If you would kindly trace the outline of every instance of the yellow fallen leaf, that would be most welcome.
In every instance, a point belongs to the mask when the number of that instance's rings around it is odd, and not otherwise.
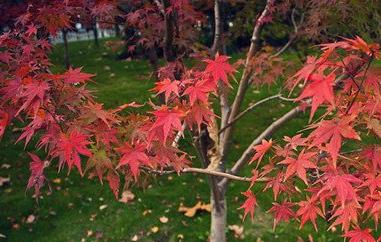
[[[91,237],[94,233],[92,230],[88,230],[87,233],[87,237]]]
[[[235,238],[242,239],[244,238],[244,233],[243,235],[244,229],[244,227],[243,226],[235,225],[230,225],[229,224],[228,229],[233,232]]]
[[[142,214],[144,216],[145,216],[152,213],[152,210],[144,210]]]
[[[57,179],[53,179],[52,182],[56,184],[60,184],[61,183],[61,179],[59,178],[55,178]]]
[[[211,205],[209,204],[205,204],[200,201],[194,206],[192,207],[187,207],[185,206],[181,203],[178,210],[180,212],[184,212],[184,215],[188,217],[194,217],[197,212],[198,211],[202,211],[211,212]]]
[[[159,231],[159,227],[155,226],[151,228],[151,232],[153,233],[157,233]]]

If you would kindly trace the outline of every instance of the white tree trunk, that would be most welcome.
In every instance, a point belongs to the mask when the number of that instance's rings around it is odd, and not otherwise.
[[[211,199],[211,207],[212,205],[211,218],[210,238],[210,242],[226,242],[226,221],[227,209],[226,204],[225,193],[223,192],[219,201],[219,208],[217,208],[215,199],[214,199],[213,194],[212,192]]]

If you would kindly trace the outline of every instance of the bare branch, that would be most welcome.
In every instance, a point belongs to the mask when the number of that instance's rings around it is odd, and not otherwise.
[[[262,140],[267,138],[271,136],[275,131],[287,122],[292,119],[299,114],[302,110],[299,106],[294,108],[275,121],[262,132],[248,147],[243,153],[242,155],[236,162],[232,168],[230,173],[234,175],[238,174],[240,170],[248,161],[252,156],[254,151],[253,152],[253,147],[261,143]],[[227,179],[225,179],[220,182],[221,187],[222,186],[223,186],[227,183]]]
[[[220,0],[215,0],[214,3],[214,20],[215,24],[214,39],[213,44],[211,48],[211,55],[214,56],[220,48],[221,44],[222,30],[221,17],[220,4]]]
[[[231,111],[228,119],[228,123],[235,119],[235,118],[238,113],[247,90],[251,72],[250,63],[252,58],[256,53],[258,48],[259,36],[263,26],[264,20],[269,13],[271,7],[274,4],[275,0],[267,0],[265,8],[257,20],[254,27],[249,50],[246,57],[245,66],[241,80],[238,89],[236,96],[232,105]],[[228,144],[231,135],[232,125],[224,131],[221,143],[222,149],[222,159],[224,160],[227,152]]]
[[[185,122],[182,126],[182,130],[178,131],[172,143],[172,146],[176,148],[178,148],[178,144],[180,139],[184,134],[184,133],[183,129],[184,131],[186,124],[185,126]]]
[[[246,114],[257,107],[266,102],[278,98],[285,101],[295,101],[292,99],[290,99],[282,97],[281,94],[277,94],[277,95],[270,96],[263,99],[251,105],[243,111],[237,115],[234,119],[220,129],[219,132],[220,133],[224,132],[225,130],[236,122],[240,119]]]
[[[227,173],[211,170],[200,168],[195,168],[189,167],[191,168],[185,168],[180,171],[170,170],[162,170],[164,171],[151,169],[149,168],[143,167],[141,168],[150,173],[161,175],[164,175],[178,173],[196,173],[205,174],[213,176],[221,177],[225,178],[229,180],[234,180],[238,181],[251,182],[252,179],[248,177],[242,177],[234,175]],[[264,178],[259,178],[255,180],[258,181],[265,181],[268,179]]]
[[[295,13],[297,12],[295,8],[292,11],[291,18],[294,29],[294,31],[293,35],[290,36],[288,41],[278,52],[273,55],[272,56],[272,57],[276,57],[280,55],[286,50],[287,50],[289,46],[293,43],[297,36],[299,30],[299,26],[303,23],[304,19],[304,13],[301,14],[300,18],[299,23],[296,23],[295,17]]]

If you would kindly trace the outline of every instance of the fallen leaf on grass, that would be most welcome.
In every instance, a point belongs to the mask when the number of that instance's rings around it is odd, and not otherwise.
[[[89,237],[90,237],[95,233],[91,230],[87,230],[86,236]]]
[[[26,223],[29,224],[33,223],[35,221],[36,217],[32,214],[28,216],[26,220]]]
[[[144,210],[142,214],[144,216],[145,216],[152,213],[152,210]]]
[[[127,190],[123,192],[121,198],[120,197],[119,202],[125,203],[129,203],[127,202],[134,200],[135,196],[131,191]]]
[[[167,223],[169,219],[167,217],[163,216],[159,218],[159,221],[162,223]]]
[[[151,228],[151,232],[153,233],[157,233],[159,231],[159,227],[155,226]]]
[[[107,208],[108,206],[104,204],[105,205],[102,205],[98,208],[101,210],[103,210]]]
[[[60,184],[61,183],[61,179],[59,178],[55,178],[57,179],[53,179],[52,182],[56,184]]]
[[[0,178],[0,187],[4,185],[5,184],[9,183],[10,182],[10,178],[8,177],[9,178],[1,177]]]
[[[137,235],[134,235],[131,239],[131,241],[138,241],[138,239],[139,239]]]
[[[17,230],[18,229],[20,228],[20,225],[16,223],[17,224],[13,224],[12,227],[12,228]]]
[[[199,211],[205,211],[210,213],[211,211],[211,205],[209,204],[205,204],[200,201],[194,206],[192,207],[187,207],[185,206],[181,203],[178,210],[180,212],[184,212],[184,215],[188,217],[194,217],[198,210]]]
[[[229,224],[228,229],[234,233],[234,237],[239,239],[243,239],[244,237],[244,232],[243,234],[244,228],[243,226],[235,225],[230,225]]]
[[[1,168],[5,169],[9,169],[11,166],[11,165],[4,163],[6,164],[2,164]]]

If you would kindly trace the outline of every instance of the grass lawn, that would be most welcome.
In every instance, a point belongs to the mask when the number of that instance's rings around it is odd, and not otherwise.
[[[43,197],[37,204],[30,192],[25,194],[26,183],[29,176],[28,165],[29,160],[22,144],[14,145],[18,133],[10,128],[0,144],[0,177],[10,177],[10,183],[0,186],[0,233],[7,237],[1,240],[14,241],[132,241],[136,238],[140,241],[206,241],[208,237],[210,218],[209,213],[199,213],[193,218],[186,217],[177,211],[181,202],[186,206],[194,206],[198,201],[209,202],[209,193],[206,176],[186,174],[179,177],[175,175],[160,177],[151,180],[147,188],[132,187],[132,191],[135,195],[135,200],[126,204],[116,201],[107,185],[101,186],[98,180],[90,180],[80,177],[75,170],[68,177],[65,170],[59,174],[52,168],[47,175],[50,181],[51,193],[48,188],[43,189]],[[83,66],[85,72],[96,73],[96,83],[90,86],[96,90],[95,94],[106,107],[115,107],[124,103],[135,101],[141,103],[154,96],[146,91],[154,86],[150,78],[150,68],[148,62],[139,60],[129,61],[116,61],[114,53],[104,47],[95,47],[92,42],[76,42],[69,45],[71,62],[74,67]],[[228,225],[244,225],[244,239],[236,239],[231,231],[228,232],[228,241],[297,241],[299,237],[308,242],[309,234],[317,241],[341,241],[340,236],[325,231],[329,228],[322,220],[319,232],[315,232],[310,224],[300,231],[297,223],[281,224],[273,231],[272,226],[272,217],[265,212],[271,207],[272,196],[270,192],[262,193],[262,187],[255,187],[259,205],[253,222],[248,219],[242,223],[242,210],[236,210],[242,204],[243,198],[240,193],[247,188],[247,184],[232,181],[228,194]],[[256,136],[273,121],[291,108],[290,104],[280,104],[274,101],[260,107],[241,120],[232,141],[232,151],[229,155],[230,165]],[[275,134],[273,139],[278,140],[285,135],[294,135],[307,121],[307,114],[294,119],[283,129]],[[251,89],[246,97],[245,105],[277,92],[277,88],[265,87],[258,89]],[[62,63],[63,47],[59,45],[54,48],[52,58],[56,72],[63,69]],[[169,219],[167,223],[161,223],[160,218],[165,216]],[[33,150],[32,146],[25,150]],[[242,172],[249,174],[249,170]]]

